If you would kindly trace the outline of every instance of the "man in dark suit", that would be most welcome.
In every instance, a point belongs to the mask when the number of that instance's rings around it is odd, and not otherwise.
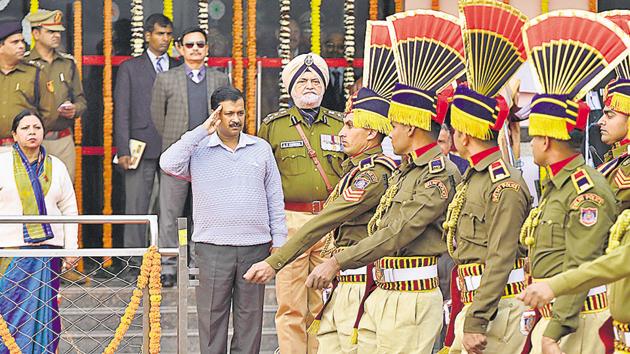
[[[152,14],[147,19],[144,30],[146,42],[148,46],[147,50],[141,55],[126,61],[119,67],[114,95],[115,109],[115,140],[118,158],[118,165],[123,169],[126,189],[125,206],[127,214],[148,214],[149,206],[155,175],[158,171],[158,162],[161,151],[162,140],[152,121],[150,108],[152,89],[157,73],[166,71],[176,66],[177,62],[168,56],[167,51],[172,38],[173,25],[170,19],[161,14]],[[125,225],[124,243],[125,247],[144,247],[148,245],[145,225]],[[147,144],[137,169],[129,169],[133,165],[129,144],[129,139],[136,139]]]
[[[206,33],[199,27],[186,29],[176,41],[176,48],[183,56],[184,64],[178,67],[158,75],[153,87],[151,109],[151,115],[156,128],[162,139],[162,152],[178,140],[187,131],[193,129],[204,122],[209,116],[212,111],[210,107],[210,98],[213,92],[219,87],[228,85],[228,79],[226,75],[215,69],[207,68],[204,62],[208,49]],[[178,242],[176,218],[182,216],[190,185],[189,181],[179,179],[161,172],[159,201],[159,243],[161,247],[178,247]],[[165,286],[173,285],[175,280],[175,266],[168,265],[168,260],[163,268],[164,272],[163,282]]]

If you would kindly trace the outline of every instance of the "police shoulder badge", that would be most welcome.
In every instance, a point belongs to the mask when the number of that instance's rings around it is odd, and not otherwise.
[[[509,189],[513,190],[517,192],[520,191],[521,186],[517,183],[513,181],[505,181],[497,186],[493,192],[492,194],[492,198],[491,198],[493,202],[498,202],[504,190]]]
[[[489,172],[491,180],[494,183],[510,177],[510,174],[505,164],[502,159],[499,159],[489,165]]]
[[[429,173],[433,173],[432,174],[440,172],[444,170],[445,168],[445,163],[444,156],[440,155],[429,162]]]
[[[433,179],[425,183],[425,188],[436,188],[438,191],[441,199],[447,199],[448,197],[448,190],[446,186],[441,180],[437,179]]]
[[[360,161],[359,165],[361,171],[364,171],[373,167],[374,165],[374,159],[371,155],[370,157],[364,159]]]
[[[583,207],[579,209],[580,215],[580,223],[585,226],[588,227],[595,225],[597,221],[598,215],[598,209],[595,207]]]
[[[582,194],[592,188],[594,185],[590,177],[584,169],[580,168],[575,172],[571,175],[572,183],[578,194]]]

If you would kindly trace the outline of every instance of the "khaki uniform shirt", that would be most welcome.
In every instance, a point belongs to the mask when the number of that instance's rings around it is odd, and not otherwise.
[[[622,145],[618,143],[605,155],[605,162],[596,169],[605,176],[616,198],[619,212],[629,208],[630,206],[630,142]]]
[[[295,235],[288,240],[286,244],[265,260],[277,271],[294,260],[328,233],[333,231],[335,247],[347,247],[355,244],[367,236],[367,225],[373,214],[386,188],[386,184],[393,171],[395,163],[382,155],[382,148],[378,146],[352,158],[345,160],[343,164],[345,175],[336,187],[340,188],[342,183],[346,185],[343,190],[336,190],[321,213],[301,227]],[[389,165],[373,161],[378,157],[389,160]]]
[[[434,146],[425,153],[410,161],[404,162],[389,180],[389,188],[397,188],[390,205],[377,223],[377,228],[375,232],[355,245],[341,251],[334,256],[343,270],[357,268],[386,256],[406,257],[411,256],[438,256],[446,252],[446,244],[442,238],[442,225],[448,205],[454,194],[455,186],[462,178],[456,166],[442,154],[438,146]],[[381,203],[387,202],[385,195]]]
[[[531,272],[534,278],[548,278],[593,260],[603,253],[609,230],[617,214],[614,196],[603,176],[594,169],[585,165],[584,158],[580,155],[572,160],[554,176],[544,182],[541,204],[539,223],[533,230],[534,244],[530,249]],[[587,290],[578,294],[558,297],[553,304],[553,315],[543,335],[556,340],[575,331],[578,326],[580,312],[587,294]]]
[[[0,139],[8,138],[12,137],[11,132],[11,125],[14,117],[22,111],[26,109],[32,110],[38,112],[44,116],[55,115],[57,107],[54,107],[54,112],[51,111],[54,105],[54,98],[48,90],[46,86],[47,76],[34,64],[22,61],[8,74],[0,71]]]
[[[74,59],[71,55],[54,51],[53,57],[53,61],[50,63],[40,57],[42,56],[34,48],[31,52],[26,54],[25,59],[37,63],[49,79],[44,82],[48,90],[54,97],[54,102],[50,110],[54,115],[44,115],[46,127],[46,131],[58,131],[73,127],[74,123],[72,119],[60,118],[57,113],[57,109],[63,102],[69,101],[76,105],[76,111],[75,118],[81,116],[87,108],[87,102],[84,94],[80,77]]]
[[[531,199],[525,182],[520,171],[504,162],[499,150],[487,156],[466,171],[461,184],[467,184],[465,198],[455,232],[455,242],[456,248],[453,254],[453,258],[456,264],[469,264],[474,263],[485,264],[480,285],[476,291],[471,305],[464,322],[464,331],[468,333],[485,333],[488,324],[496,314],[499,301],[504,293],[504,289],[517,257],[521,255],[519,251],[519,242],[520,226],[528,215]]]
[[[307,149],[295,127],[296,122],[300,123],[327,176],[331,186],[335,186],[343,174],[342,163],[345,158],[338,134],[343,126],[343,114],[320,107],[319,114],[311,126],[306,123],[295,106],[269,115],[264,119],[258,132],[258,136],[266,140],[271,145],[280,171],[285,201],[290,202],[309,202],[326,199],[329,193],[324,182],[313,161],[308,154]]]

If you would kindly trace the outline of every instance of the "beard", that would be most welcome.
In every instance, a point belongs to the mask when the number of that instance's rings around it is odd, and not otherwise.
[[[323,97],[323,96],[317,94],[315,93],[309,92],[295,98],[296,107],[300,108],[311,108],[318,107],[320,104]]]

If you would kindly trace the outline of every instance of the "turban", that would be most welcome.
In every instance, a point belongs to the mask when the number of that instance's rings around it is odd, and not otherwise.
[[[307,54],[301,54],[290,61],[286,66],[282,72],[282,82],[288,93],[291,94],[292,89],[298,79],[305,71],[310,70],[316,74],[321,80],[325,88],[328,84],[329,78],[329,72],[328,67],[324,59],[315,53],[309,53]]]
[[[5,21],[0,21],[0,40],[4,40],[5,39],[11,35],[22,32],[22,26],[20,22],[19,21],[9,20],[3,20]]]

